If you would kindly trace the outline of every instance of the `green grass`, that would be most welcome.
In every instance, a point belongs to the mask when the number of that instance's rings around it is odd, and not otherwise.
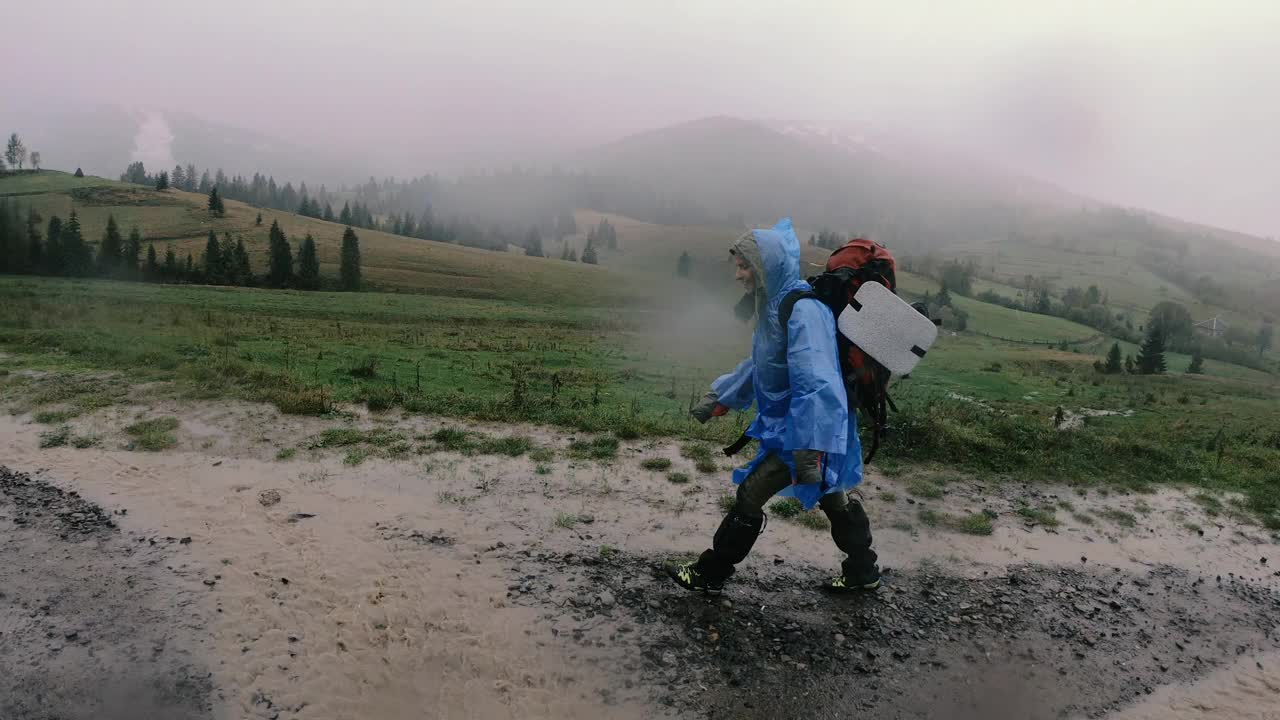
[[[993,534],[993,519],[989,513],[981,512],[958,516],[922,507],[918,512],[918,520],[927,527],[941,527],[968,534],[983,536]]]
[[[1133,514],[1129,512],[1112,508],[1108,508],[1097,513],[1097,515],[1118,525],[1125,528],[1134,528],[1137,524],[1137,517]]]
[[[671,258],[654,251],[694,243],[697,257],[722,257],[724,244],[718,233],[658,228],[628,221],[619,231],[654,243],[629,245],[627,258],[664,276],[644,303],[623,303],[599,270],[361,232],[373,286],[420,292],[312,293],[35,278],[0,277],[0,369],[12,371],[0,379],[11,409],[56,414],[126,402],[132,384],[149,383],[149,391],[193,399],[234,398],[272,403],[285,412],[324,415],[354,403],[418,414],[504,423],[525,422],[566,427],[584,437],[674,437],[691,446],[684,453],[703,472],[713,472],[715,445],[733,440],[752,417],[735,413],[702,426],[687,419],[688,399],[740,358],[748,333],[734,325],[672,330],[672,313],[651,311],[659,299],[678,305],[688,297],[672,290]],[[911,377],[896,380],[893,395],[901,408],[876,461],[895,472],[922,463],[994,478],[1033,478],[1130,489],[1158,483],[1191,484],[1202,490],[1243,492],[1246,512],[1263,522],[1280,523],[1280,488],[1272,479],[1280,461],[1280,432],[1273,409],[1280,397],[1276,376],[1208,361],[1204,377],[1097,376],[1091,366],[1111,340],[1080,344],[1080,353],[995,341],[970,333],[944,333]],[[72,196],[52,192],[28,197],[45,214],[83,209],[87,237],[96,237],[109,210],[127,227],[136,220],[147,236],[175,237],[198,255],[211,220],[187,211],[185,194]],[[1024,339],[1081,339],[1096,332],[1068,322],[959,298],[975,330]],[[266,232],[251,226],[257,211],[231,202],[228,217],[211,221],[217,231],[245,232],[259,273],[264,266]],[[281,215],[290,236],[309,230],[321,241],[322,270],[331,274],[341,227]],[[1132,411],[1128,417],[1098,417],[1069,433],[1053,430],[1051,419],[1056,406]],[[570,455],[592,457],[599,451],[578,446]],[[18,377],[16,370],[47,372],[43,378]],[[1221,430],[1221,451],[1209,446]],[[556,288],[572,289],[562,301]]]
[[[1096,524],[1095,518],[1091,515],[1087,513],[1073,512],[1072,515],[1073,519],[1082,524],[1088,526],[1092,526]]]
[[[535,473],[539,475],[547,475],[552,472],[552,468],[547,465],[539,463],[535,467]]]
[[[721,512],[726,513],[732,509],[736,501],[736,496],[731,493],[722,493],[717,499],[717,506]]]
[[[37,423],[53,425],[59,425],[81,414],[74,410],[57,410],[55,411],[42,411],[34,414],[33,418]]]
[[[897,494],[891,491],[880,491],[877,495],[878,499],[885,502],[893,503],[897,501]]]
[[[548,463],[554,461],[555,457],[554,451],[549,448],[543,448],[541,447],[530,450],[529,454],[529,458],[536,463]]]
[[[40,435],[39,447],[43,449],[48,448],[53,448],[65,446],[69,441],[71,437],[71,431],[70,427],[65,425],[54,429],[42,432]]]
[[[918,478],[913,478],[907,483],[906,490],[910,495],[928,499],[937,499],[943,497],[944,493],[943,487],[932,479]]]
[[[179,427],[179,419],[172,417],[162,417],[139,421],[126,427],[125,432],[134,438],[134,446],[140,449],[148,451],[159,451],[175,446],[177,441],[172,432]]]
[[[294,447],[285,447],[287,448],[282,448],[275,454],[275,459],[279,461],[285,461],[293,459],[298,449]]]
[[[554,525],[559,528],[567,529],[571,529],[577,525],[579,521],[577,515],[565,513],[559,513],[554,521]]]
[[[805,512],[802,505],[796,498],[784,498],[775,501],[769,505],[769,509],[774,516],[784,519],[788,519],[796,517]]]
[[[1059,526],[1061,522],[1057,519],[1055,508],[1051,505],[1046,504],[1035,507],[1024,505],[1020,506],[1016,511],[1019,516],[1045,527],[1055,528]]]
[[[670,469],[672,465],[672,461],[667,458],[656,457],[654,458],[646,458],[641,463],[641,467],[646,470],[657,472],[661,472]]]
[[[830,524],[824,513],[816,511],[805,511],[800,501],[794,498],[783,498],[770,503],[769,510],[773,516],[796,523],[808,528],[816,530],[825,530],[830,528]]]
[[[602,436],[587,440],[576,440],[571,443],[569,449],[570,456],[576,459],[609,460],[616,458],[619,450],[619,439],[612,436]]]
[[[674,484],[687,484],[690,480],[688,473],[678,472],[672,472],[667,474],[667,480]]]

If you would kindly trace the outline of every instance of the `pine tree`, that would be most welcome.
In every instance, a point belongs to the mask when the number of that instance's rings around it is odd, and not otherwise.
[[[163,270],[163,282],[173,282],[177,281],[179,274],[179,269],[174,249],[172,245],[167,246]]]
[[[74,174],[74,177],[81,178],[85,176],[82,169],[78,166]]]
[[[578,262],[578,256],[576,250],[571,248],[567,259],[571,262]]]
[[[149,243],[148,246],[146,264],[144,274],[144,279],[150,282],[157,282],[160,278],[160,269],[158,263],[157,254],[153,243]]]
[[[183,272],[183,276],[186,282],[193,282],[195,279],[195,268],[192,254],[189,251],[186,256],[185,267]]]
[[[344,205],[339,215],[338,222],[341,224],[349,226],[353,224],[353,218],[350,204],[344,202]]]
[[[167,171],[161,171],[156,180],[155,188],[159,191],[167,190],[169,187],[169,175]]]
[[[285,233],[280,228],[277,221],[274,221],[269,231],[269,267],[267,281],[270,286],[280,288],[289,287],[293,282],[293,258],[292,251]]]
[[[334,215],[331,204],[326,201],[324,208],[322,219],[329,222],[333,222],[335,218]]]
[[[1138,372],[1145,375],[1162,374],[1166,371],[1165,354],[1165,342],[1162,329],[1159,324],[1153,323],[1149,326],[1147,337],[1140,348],[1136,363]]]
[[[209,214],[220,217],[225,215],[225,206],[216,186],[210,190],[207,207]]]
[[[169,179],[173,188],[181,190],[186,188],[186,181],[185,172],[181,164],[176,164]]]
[[[343,290],[352,291],[359,291],[361,284],[361,261],[358,237],[351,227],[347,227],[342,238],[340,265],[340,285]]]
[[[201,265],[203,269],[203,279],[206,284],[224,284],[226,280],[222,249],[219,243],[216,233],[211,229],[208,234],[206,242],[206,247],[202,256]]]
[[[1107,356],[1104,368],[1105,374],[1120,374],[1123,370],[1121,349],[1116,341],[1111,348]]]
[[[679,277],[689,277],[691,271],[692,259],[686,250],[684,251],[678,259],[676,272]]]
[[[1198,345],[1194,350],[1192,357],[1185,372],[1188,374],[1204,374],[1203,363],[1204,362],[1201,349]]]
[[[581,262],[585,264],[598,264],[597,252],[592,241],[588,240],[581,257]]]
[[[26,271],[35,274],[41,272],[44,264],[44,249],[39,225],[44,218],[33,208],[29,208],[27,222],[27,242]]]
[[[43,272],[50,275],[62,275],[67,273],[67,262],[62,240],[63,224],[61,219],[57,216],[51,216],[46,229]]]
[[[184,189],[190,192],[195,192],[197,189],[197,182],[196,169],[193,163],[188,163],[186,167],[185,178],[186,183]]]
[[[244,284],[245,280],[239,273],[236,255],[236,246],[229,232],[225,232],[219,249],[221,265],[226,283],[237,286]]]
[[[255,226],[259,226],[260,227],[263,223],[262,215],[261,212],[258,212],[255,222]]]
[[[243,285],[252,285],[254,282],[249,255],[245,247],[243,237],[239,236],[236,243],[234,254],[235,273],[239,283]]]
[[[97,264],[98,268],[98,274],[105,277],[114,277],[120,275],[120,268],[123,252],[123,239],[113,215],[109,215],[103,238],[99,244]]]
[[[141,236],[138,227],[133,227],[124,245],[122,256],[126,277],[131,280],[136,280],[138,277],[141,252]]]
[[[299,249],[298,258],[298,284],[301,289],[314,290],[319,287],[320,275],[320,270],[316,245],[311,234],[307,234]]]
[[[541,236],[536,226],[531,227],[527,236],[525,245],[526,255],[533,257],[544,257]]]

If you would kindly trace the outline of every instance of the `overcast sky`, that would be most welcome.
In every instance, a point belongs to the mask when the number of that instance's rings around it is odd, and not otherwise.
[[[622,134],[713,114],[789,119],[854,128],[887,128],[982,157],[1095,197],[1270,236],[1280,236],[1280,1],[1248,2],[902,2],[701,0],[489,2],[443,0],[345,2],[256,0],[148,1],[65,0],[47,3],[10,3],[3,14],[7,30],[0,51],[0,87],[6,104],[39,93],[182,111],[316,145],[375,146],[381,174],[419,174],[438,158],[524,156],[612,139]]]

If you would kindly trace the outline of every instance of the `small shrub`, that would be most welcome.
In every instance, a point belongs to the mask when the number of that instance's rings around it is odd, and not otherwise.
[[[532,442],[529,437],[519,436],[510,436],[498,438],[487,438],[477,443],[475,447],[476,452],[487,454],[504,455],[510,457],[518,457],[528,452],[532,447]]]
[[[1057,527],[1060,523],[1056,517],[1055,510],[1052,506],[1045,505],[1038,507],[1033,507],[1025,505],[1017,509],[1017,513],[1022,517],[1046,527]]]
[[[292,459],[296,454],[298,448],[292,447],[285,448],[281,448],[275,455],[275,459],[279,461],[286,461]]]
[[[61,424],[77,416],[79,413],[73,410],[58,410],[56,411],[44,411],[35,413],[33,419],[38,423],[43,424],[54,425]]]
[[[991,535],[993,531],[993,526],[992,519],[985,513],[980,512],[963,516],[957,519],[955,526],[959,531],[967,534],[983,536]]]
[[[309,446],[313,448],[320,448],[341,447],[355,445],[364,441],[366,433],[356,428],[332,428],[324,430]]]
[[[539,475],[547,475],[552,472],[552,468],[544,464],[537,464],[535,468],[535,473]]]
[[[736,495],[729,493],[723,493],[717,500],[717,504],[721,511],[727,513],[733,508],[736,502]]]
[[[672,461],[667,458],[659,458],[647,458],[641,462],[641,467],[646,470],[658,472],[669,470],[672,465]]]
[[[698,461],[704,460],[709,461],[713,460],[713,455],[710,446],[702,443],[691,443],[681,446],[681,456],[687,459]]]
[[[357,447],[349,450],[343,460],[344,464],[351,466],[355,466],[364,462],[369,456],[369,451],[364,448]]]
[[[176,439],[171,433],[180,425],[176,417],[162,417],[138,422],[126,427],[125,431],[134,438],[134,446],[147,451],[156,451],[163,450],[176,445]]]
[[[571,443],[569,450],[570,456],[579,459],[607,460],[616,458],[619,448],[619,440],[612,436],[601,436],[588,440],[577,440]]]
[[[559,513],[554,523],[556,527],[567,529],[571,529],[578,523],[578,519],[576,515],[565,513]]]
[[[448,449],[458,451],[465,450],[470,444],[470,433],[459,428],[453,427],[446,427],[438,430],[431,435],[431,439]]]
[[[805,512],[800,515],[792,518],[792,521],[810,529],[824,531],[830,529],[830,523],[825,514],[818,512]]]
[[[786,519],[794,517],[804,512],[803,507],[799,500],[792,498],[784,498],[774,502],[770,505],[770,509],[775,516]]]
[[[695,469],[699,472],[706,474],[716,473],[719,469],[715,461],[709,458],[699,459],[695,462]]]
[[[896,502],[897,498],[896,493],[889,491],[882,491],[877,495],[878,499],[882,501],[891,503]]]
[[[672,472],[667,475],[667,480],[674,484],[686,484],[691,480],[688,474],[681,472]]]
[[[399,395],[394,389],[385,386],[381,386],[367,390],[365,400],[367,408],[372,412],[380,412],[388,410],[394,407],[400,400]]]
[[[98,438],[91,436],[76,436],[72,438],[71,442],[74,447],[78,449],[84,449],[98,445]]]
[[[1066,511],[1074,511],[1074,507],[1073,503],[1068,500],[1059,500],[1058,507]]]
[[[1131,513],[1116,509],[1107,509],[1099,513],[1100,516],[1121,526],[1127,528],[1134,528],[1137,524],[1137,517]]]
[[[365,358],[348,369],[348,374],[354,378],[370,379],[377,376],[378,360],[376,356],[370,355]]]
[[[552,462],[555,456],[553,451],[548,448],[535,448],[529,452],[530,459],[538,463],[545,463]]]
[[[1073,512],[1072,516],[1076,521],[1088,526],[1092,526],[1096,524],[1096,521],[1093,516],[1086,513]]]
[[[71,431],[70,427],[65,425],[58,428],[41,433],[40,438],[39,447],[43,449],[65,446],[68,442],[71,436]]]
[[[913,496],[931,499],[937,499],[943,496],[943,488],[934,481],[919,478],[915,478],[907,483],[907,492]]]
[[[914,533],[914,527],[911,523],[904,520],[898,520],[893,523],[891,527],[900,531],[910,533]]]

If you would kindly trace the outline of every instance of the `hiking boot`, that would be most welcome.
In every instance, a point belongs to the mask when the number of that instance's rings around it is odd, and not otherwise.
[[[829,591],[837,593],[877,590],[881,584],[881,578],[878,566],[873,565],[866,569],[858,572],[846,571],[841,575],[831,579],[823,588]]]
[[[699,571],[698,562],[694,561],[667,567],[667,573],[675,582],[685,589],[713,596],[719,596],[723,590],[723,580],[716,580]]]

